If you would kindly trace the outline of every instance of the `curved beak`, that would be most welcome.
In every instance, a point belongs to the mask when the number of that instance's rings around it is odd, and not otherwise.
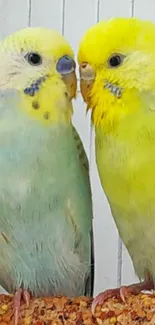
[[[76,97],[77,91],[77,79],[75,71],[69,73],[68,74],[62,75],[62,78],[64,82],[66,85],[68,93],[70,97],[70,99],[72,99]]]
[[[80,80],[80,88],[82,96],[84,100],[87,104],[87,111],[90,107],[91,101],[90,95],[95,79],[96,76],[94,71],[92,67],[86,62],[84,62],[79,66]]]
[[[57,70],[61,75],[63,80],[66,85],[67,89],[70,99],[74,98],[76,97],[77,89],[77,79],[75,71],[76,67],[75,61],[69,56],[65,55],[58,60],[57,65]]]

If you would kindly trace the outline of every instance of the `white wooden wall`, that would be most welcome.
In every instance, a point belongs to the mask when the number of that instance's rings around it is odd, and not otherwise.
[[[100,20],[110,18],[116,16],[123,16],[128,17],[133,15],[140,18],[155,20],[155,0],[65,0],[0,0],[0,39],[11,33],[27,26],[42,26],[56,29],[63,33],[74,49],[76,54],[79,40],[88,27]],[[122,251],[115,226],[105,197],[102,190],[96,168],[94,156],[94,148],[92,148],[91,163],[91,177],[94,205],[94,221],[95,239],[96,269],[95,294],[106,288],[115,286],[121,283],[126,284],[131,282],[137,280],[134,273],[130,259],[124,247]],[[83,140],[87,152],[90,157],[90,124],[89,117],[85,117],[85,107],[79,93],[77,99],[74,104],[75,111],[74,118],[74,122]]]

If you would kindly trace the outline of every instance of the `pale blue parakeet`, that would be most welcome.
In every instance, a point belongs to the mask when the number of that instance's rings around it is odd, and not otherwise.
[[[36,296],[61,295],[73,296],[86,295],[92,296],[93,290],[94,266],[93,256],[92,214],[92,201],[87,157],[79,136],[72,124],[72,106],[71,99],[76,95],[76,87],[75,64],[72,50],[64,38],[55,31],[38,28],[29,28],[15,33],[0,43],[0,181],[0,284],[9,292],[16,292],[14,297],[15,315],[15,323],[17,323],[21,296],[28,302],[29,298],[29,293]]]

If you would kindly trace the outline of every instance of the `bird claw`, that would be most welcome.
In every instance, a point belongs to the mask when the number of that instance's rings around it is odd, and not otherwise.
[[[124,304],[126,303],[126,299],[129,293],[128,288],[125,286],[121,286],[119,290],[121,300],[125,303]]]
[[[24,290],[23,293],[23,299],[25,302],[27,306],[28,307],[29,307],[30,297],[30,295],[28,291],[26,290]]]
[[[30,296],[29,292],[26,290],[18,289],[15,293],[13,300],[14,306],[14,325],[18,325],[19,318],[19,314],[21,302],[22,299],[22,297],[26,304],[28,308],[29,304],[30,298]]]
[[[95,312],[95,310],[97,305],[102,305],[107,299],[111,298],[116,297],[116,298],[121,296],[120,291],[120,289],[118,288],[114,289],[111,289],[107,290],[102,293],[101,293],[95,297],[95,300],[94,298],[91,308],[93,316]]]
[[[151,278],[140,283],[133,284],[129,286],[122,286],[119,288],[107,290],[104,292],[99,294],[93,301],[91,309],[94,316],[96,306],[98,305],[102,305],[107,299],[114,298],[121,298],[121,300],[125,303],[126,303],[126,299],[129,293],[130,294],[136,295],[139,294],[141,291],[146,290],[150,290],[154,288],[154,284]]]
[[[122,286],[119,288],[111,289],[107,290],[104,292],[99,294],[93,301],[91,309],[94,316],[95,310],[97,305],[101,305],[107,300],[111,298],[122,298],[120,299],[124,302],[122,303],[126,303],[126,299],[128,295],[129,294],[131,289],[126,286]]]

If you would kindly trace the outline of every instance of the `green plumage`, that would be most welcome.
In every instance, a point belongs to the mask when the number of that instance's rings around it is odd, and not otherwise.
[[[70,296],[87,295],[92,295],[93,289],[93,275],[92,214],[92,202],[87,158],[81,141],[75,129],[71,124],[52,124],[47,127],[37,120],[32,119],[19,108],[19,98],[18,93],[7,93],[1,94],[0,102],[0,187],[0,283],[9,293],[20,287],[27,289],[34,295],[66,295]]]

